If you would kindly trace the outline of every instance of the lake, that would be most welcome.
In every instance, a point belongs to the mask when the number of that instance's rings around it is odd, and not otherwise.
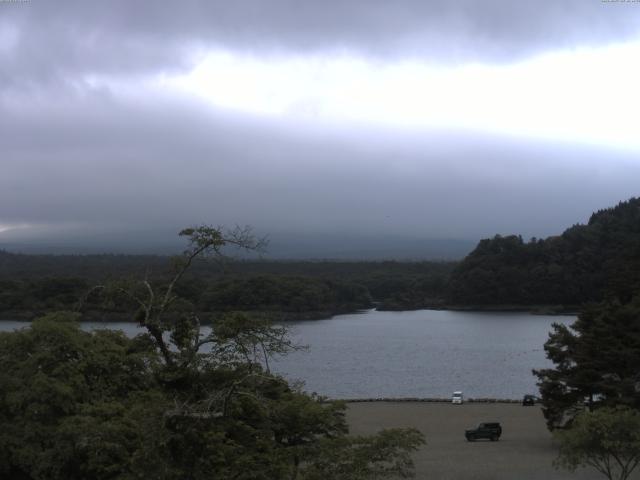
[[[543,345],[554,322],[568,324],[574,321],[576,317],[533,315],[525,313],[440,311],[430,310],[387,312],[371,310],[361,313],[335,316],[329,319],[287,323],[296,342],[308,346],[308,350],[295,352],[272,363],[271,368],[291,380],[304,380],[306,390],[335,398],[422,397],[449,397],[454,390],[462,390],[467,397],[520,398],[526,393],[537,393],[536,380],[530,370],[551,365],[544,355]],[[133,324],[120,322],[86,323],[83,328],[120,328],[130,335],[143,331]],[[26,326],[21,322],[2,321],[0,330],[9,330]]]

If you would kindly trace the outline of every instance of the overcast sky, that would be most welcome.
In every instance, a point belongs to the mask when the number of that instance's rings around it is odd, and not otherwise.
[[[380,0],[90,1],[0,0],[0,243],[82,241],[87,238],[139,238],[196,223],[253,225],[257,231],[279,237],[381,237],[477,240],[497,233],[544,237],[586,220],[592,211],[640,194],[640,139],[637,116],[640,109],[640,2],[591,0],[483,1]]]

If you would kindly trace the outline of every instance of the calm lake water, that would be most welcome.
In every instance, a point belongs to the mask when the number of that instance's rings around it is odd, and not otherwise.
[[[271,367],[291,380],[304,380],[307,390],[334,398],[421,397],[449,397],[454,390],[462,390],[467,397],[521,398],[525,393],[537,393],[532,369],[550,365],[544,354],[543,345],[554,322],[569,324],[576,318],[568,316],[548,316],[513,313],[464,312],[427,310],[395,312],[380,312],[372,310],[357,314],[341,315],[324,320],[288,322],[292,336],[297,343],[307,345],[307,350],[293,353],[274,362]],[[132,335],[143,331],[131,323],[111,322],[107,323],[84,323],[83,328],[115,328]],[[25,323],[5,321],[0,323],[0,331],[23,327]]]

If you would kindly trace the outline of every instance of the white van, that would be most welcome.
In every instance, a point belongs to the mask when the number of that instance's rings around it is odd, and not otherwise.
[[[452,404],[462,404],[463,402],[463,393],[460,391],[454,391],[452,397]]]

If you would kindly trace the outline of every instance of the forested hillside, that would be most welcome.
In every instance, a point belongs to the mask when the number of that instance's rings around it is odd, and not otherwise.
[[[203,226],[179,232],[189,240],[183,255],[173,259],[173,272],[162,278],[121,279],[93,290],[112,308],[127,312],[145,332],[130,338],[121,331],[107,329],[87,332],[81,329],[79,312],[53,312],[36,320],[28,327],[0,334],[0,478],[27,480],[95,480],[149,478],[171,480],[219,478],[245,480],[296,479],[304,480],[331,479],[408,478],[414,475],[411,454],[424,444],[424,434],[413,428],[388,429],[369,436],[349,436],[345,403],[310,394],[270,370],[271,359],[300,349],[289,337],[286,327],[271,324],[266,318],[236,312],[218,315],[211,329],[203,330],[200,314],[185,296],[190,287],[177,291],[196,258],[209,255],[220,259],[224,246],[239,245],[246,250],[257,250],[261,244],[250,233],[229,231]]]
[[[640,199],[633,198],[614,207],[593,213],[587,224],[575,224],[559,236],[525,241],[519,236],[498,236],[480,241],[476,248],[461,262],[340,262],[247,260],[231,261],[222,266],[218,263],[202,260],[195,263],[179,289],[180,296],[200,311],[279,311],[292,318],[315,318],[377,305],[381,309],[409,309],[448,306],[469,308],[553,306],[574,307],[611,296],[625,302],[640,289]],[[71,309],[91,286],[114,279],[148,277],[153,281],[163,281],[169,266],[169,257],[132,255],[22,255],[0,251],[0,315],[13,318],[18,311],[28,318],[53,309]]]
[[[576,224],[560,235],[541,240],[534,238],[526,242],[519,236],[498,236],[480,241],[479,245],[453,270],[448,287],[448,302],[455,305],[557,305],[574,306],[612,296],[626,303],[640,288],[640,198],[633,198],[616,206],[593,213],[586,225]]]
[[[418,308],[434,302],[433,298],[442,299],[448,277],[455,264],[451,262],[371,262],[235,261],[231,260],[222,264],[200,259],[178,287],[179,296],[200,312],[221,312],[231,310],[277,312],[286,318],[319,318],[378,305],[384,308]],[[0,251],[0,315],[6,318],[32,318],[51,310],[74,309],[78,302],[92,286],[117,279],[148,277],[153,282],[165,281],[170,263],[169,257],[130,255],[24,255]],[[91,297],[88,306],[91,311],[99,311],[108,316],[126,314],[127,309],[121,306],[101,305],[98,299]]]

